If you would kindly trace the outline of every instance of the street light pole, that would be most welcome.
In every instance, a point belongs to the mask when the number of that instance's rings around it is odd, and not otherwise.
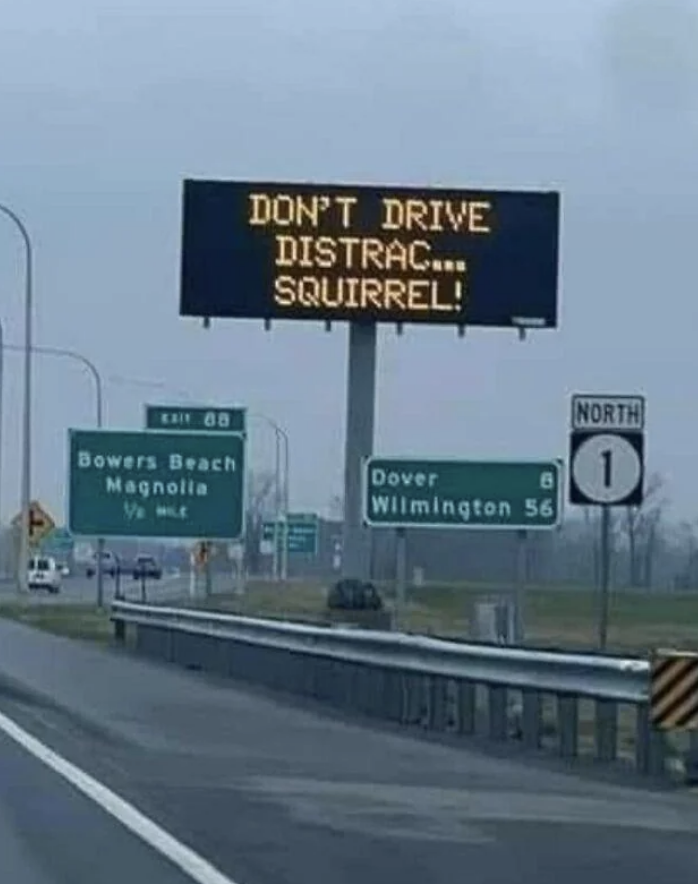
[[[21,506],[22,514],[20,540],[19,569],[19,592],[28,592],[28,575],[27,570],[30,544],[29,529],[31,494],[31,480],[32,380],[33,307],[33,250],[31,238],[26,227],[18,215],[9,207],[0,203],[0,213],[4,214],[15,226],[23,240],[25,252],[24,328],[24,372],[22,449],[23,453],[21,475]]]
[[[274,523],[272,539],[273,545],[273,578],[276,583],[280,577],[280,572],[281,558],[280,554],[282,537],[280,537],[282,505],[281,472],[281,461],[280,438],[278,431],[274,427],[275,439],[275,471],[274,514]]]
[[[4,412],[3,408],[4,372],[4,327],[0,320],[0,528],[2,524],[2,467],[3,439],[3,416]],[[0,555],[0,574],[5,575],[5,550],[3,545]]]
[[[284,521],[282,555],[282,562],[281,566],[282,580],[286,581],[288,577],[288,540],[289,524],[288,524],[290,500],[289,469],[290,452],[289,451],[289,438],[287,433],[280,426],[279,429],[284,442],[284,490],[283,497]]]
[[[79,353],[68,349],[39,346],[33,346],[31,351],[35,353],[72,359],[87,368],[94,382],[95,400],[95,420],[97,429],[102,429],[104,421],[104,402],[102,378],[94,363],[86,357]],[[102,555],[104,547],[104,538],[97,539],[98,553],[96,570],[97,582],[97,603],[100,609],[103,605],[103,584]],[[4,362],[3,355],[5,350],[18,351],[22,352],[26,349],[23,345],[4,344],[0,330],[0,419],[1,414],[3,379],[2,367]]]
[[[275,437],[275,523],[273,540],[274,544],[274,576],[277,580],[280,572],[281,579],[285,581],[288,575],[288,517],[290,493],[289,480],[289,464],[290,458],[288,433],[273,419],[264,414],[253,412],[249,416],[264,422],[274,430]],[[278,535],[279,523],[281,521],[281,539]],[[281,557],[279,563],[279,551],[278,546],[280,546]],[[283,470],[280,468],[283,460]]]

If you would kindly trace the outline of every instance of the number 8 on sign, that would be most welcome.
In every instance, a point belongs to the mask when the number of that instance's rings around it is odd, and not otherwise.
[[[628,503],[641,485],[643,477],[642,451],[623,435],[608,433],[592,434],[580,441],[573,454],[571,468],[571,479],[578,490],[590,503],[601,504],[610,504]]]

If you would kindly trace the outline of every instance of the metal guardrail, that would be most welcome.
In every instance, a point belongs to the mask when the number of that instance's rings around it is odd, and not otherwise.
[[[111,610],[117,639],[125,640],[127,626],[135,629],[136,649],[182,665],[214,671],[278,689],[310,696],[336,707],[409,725],[462,734],[483,734],[494,740],[516,739],[529,749],[553,748],[568,759],[589,753],[602,763],[630,758],[638,771],[655,774],[665,771],[665,739],[650,726],[648,704],[650,665],[645,659],[547,651],[463,643],[400,633],[324,627],[115,600]]]

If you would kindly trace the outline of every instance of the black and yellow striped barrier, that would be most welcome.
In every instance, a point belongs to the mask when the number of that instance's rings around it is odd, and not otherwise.
[[[655,651],[651,661],[650,690],[650,713],[653,727],[662,730],[683,730],[698,729],[698,654],[676,651]]]

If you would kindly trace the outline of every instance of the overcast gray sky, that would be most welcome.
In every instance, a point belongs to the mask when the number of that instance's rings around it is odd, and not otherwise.
[[[408,328],[401,339],[386,327],[380,337],[377,453],[513,458],[566,456],[568,397],[573,392],[644,392],[648,398],[649,467],[666,473],[679,515],[698,515],[698,374],[696,266],[698,219],[698,21],[696,0],[369,0],[344,3],[321,0],[121,0],[29,0],[4,7],[0,27],[0,200],[17,209],[31,228],[36,244],[37,344],[77,349],[96,362],[106,378],[130,378],[168,386],[171,392],[106,380],[108,419],[113,427],[139,427],[144,400],[174,399],[179,391],[224,404],[245,404],[286,426],[292,442],[292,504],[299,509],[323,509],[342,483],[346,327],[327,334],[319,324],[277,323],[269,334],[255,321],[219,321],[209,332],[178,316],[180,189],[185,176],[549,188],[563,191],[561,329],[537,333],[522,344],[508,331],[472,331],[462,340],[451,329]],[[59,359],[37,359],[35,493],[60,517],[64,510],[67,427],[91,424],[90,382],[80,369]],[[21,358],[8,353],[2,515],[16,511],[19,497]],[[21,342],[21,251],[11,226],[0,224],[0,292],[7,341]],[[272,462],[270,434],[260,429],[253,438],[258,463]]]

